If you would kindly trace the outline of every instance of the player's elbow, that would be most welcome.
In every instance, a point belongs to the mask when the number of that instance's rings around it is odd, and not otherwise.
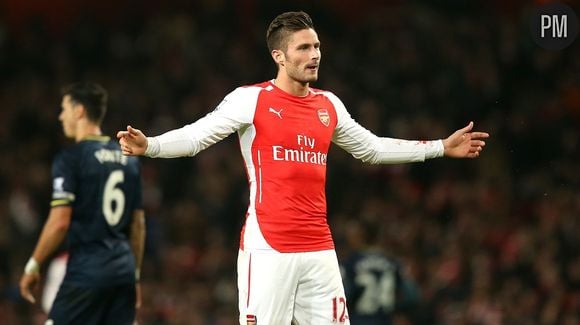
[[[372,164],[377,164],[379,163],[378,156],[378,151],[374,150],[371,148],[366,148],[368,149],[359,152],[353,153],[352,152],[353,157],[357,159],[362,161],[363,163]]]
[[[365,163],[373,165],[378,164],[382,161],[380,161],[381,151],[380,138],[375,136],[369,143],[368,145],[364,147],[360,150],[355,157],[359,159]]]

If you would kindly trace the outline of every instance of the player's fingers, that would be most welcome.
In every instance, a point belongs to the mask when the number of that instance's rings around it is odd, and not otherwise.
[[[34,304],[35,303],[35,299],[29,287],[25,284],[21,284],[20,288],[21,294],[22,297],[27,301]]]
[[[121,146],[123,148],[130,149],[132,147],[132,143],[131,139],[126,138],[128,137],[124,137],[119,140],[120,147]]]
[[[131,136],[135,136],[139,135],[140,130],[136,129],[129,125],[127,127],[127,131]]]
[[[463,142],[472,138],[470,133],[469,132],[473,127],[473,122],[469,122],[469,124],[463,128],[456,131],[454,134],[461,142]]]
[[[117,138],[120,139],[124,138],[127,134],[128,136],[128,132],[126,131],[118,131],[117,134]]]
[[[489,134],[485,132],[472,132],[471,135],[472,138],[478,138],[476,139],[483,138],[488,138],[489,136]]]
[[[132,151],[131,147],[125,144],[123,144],[121,145],[122,153],[125,154],[132,154],[133,151]]]
[[[479,151],[483,150],[484,145],[482,145],[476,142],[472,142],[470,146],[469,147],[468,151],[471,152]]]
[[[483,147],[479,146],[471,146],[467,151],[466,155],[468,156],[466,157],[470,157],[475,154],[479,154],[483,149]]]
[[[460,130],[462,133],[466,133],[470,131],[473,127],[474,124],[473,121],[470,121],[467,126],[466,126]]]
[[[479,155],[479,151],[474,151],[476,152],[472,152],[468,153],[467,157],[470,158],[477,158]]]
[[[23,295],[24,299],[33,304],[36,302],[34,297],[31,293],[27,293]]]

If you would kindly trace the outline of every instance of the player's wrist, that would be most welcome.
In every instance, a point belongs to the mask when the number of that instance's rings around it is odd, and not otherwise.
[[[426,144],[426,148],[425,157],[426,159],[430,159],[442,157],[445,155],[445,145],[444,140],[433,140],[431,141],[427,141]]]
[[[40,271],[40,265],[37,260],[33,257],[30,257],[28,261],[25,266],[24,272],[27,274],[39,273]]]
[[[154,137],[147,137],[146,140],[146,146],[145,151],[143,155],[147,157],[154,157],[159,154],[160,148],[160,144],[158,140]]]

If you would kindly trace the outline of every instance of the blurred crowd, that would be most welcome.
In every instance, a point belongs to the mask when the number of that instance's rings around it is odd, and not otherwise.
[[[345,103],[354,118],[378,135],[415,139],[438,139],[474,120],[476,129],[491,133],[483,155],[477,160],[437,159],[418,164],[383,166],[364,165],[336,147],[330,150],[328,166],[328,216],[340,259],[352,252],[345,239],[345,226],[353,220],[365,218],[381,222],[383,248],[404,263],[406,273],[420,285],[421,303],[411,312],[397,315],[396,324],[580,324],[580,175],[578,171],[580,131],[580,40],[563,51],[544,51],[533,42],[528,26],[530,5],[496,7],[485,1],[474,1],[471,6],[459,6],[460,1],[361,1],[353,12],[325,0],[317,3],[299,1],[290,6],[262,1],[176,1],[157,7],[147,0],[148,10],[121,5],[122,15],[103,16],[97,9],[66,17],[67,11],[58,13],[67,20],[47,29],[46,17],[31,15],[25,24],[10,24],[9,14],[0,15],[0,141],[5,151],[0,157],[0,324],[38,324],[44,317],[39,307],[26,304],[19,296],[17,283],[48,212],[51,192],[50,165],[55,152],[71,143],[63,137],[58,119],[61,85],[86,79],[102,83],[111,95],[104,131],[112,136],[129,124],[152,136],[194,121],[213,109],[226,94],[240,85],[260,82],[275,77],[275,67],[265,46],[265,31],[272,18],[283,11],[301,9],[311,13],[322,43],[321,77],[314,87],[334,91]],[[240,229],[248,199],[246,176],[235,134],[194,158],[142,159],[148,237],[142,279],[144,303],[139,313],[140,324],[237,324],[236,261]]]

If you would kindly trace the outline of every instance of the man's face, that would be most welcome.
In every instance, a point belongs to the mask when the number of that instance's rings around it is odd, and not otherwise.
[[[76,133],[76,126],[78,118],[78,114],[77,110],[80,109],[80,105],[71,100],[70,95],[65,95],[62,100],[61,107],[61,111],[59,115],[59,119],[62,124],[64,135],[70,138],[74,138]]]
[[[312,29],[303,29],[290,35],[288,40],[287,49],[284,53],[285,59],[283,65],[287,75],[292,79],[301,83],[307,83],[316,81],[318,77],[318,70],[321,57],[320,46],[320,42],[315,31]]]

